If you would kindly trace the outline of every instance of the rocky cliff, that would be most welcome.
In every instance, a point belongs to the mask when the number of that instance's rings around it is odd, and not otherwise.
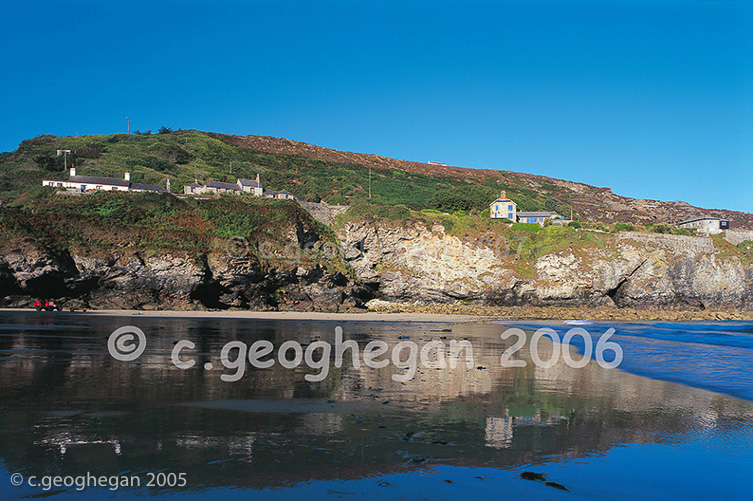
[[[431,302],[467,301],[502,306],[527,304],[538,305],[616,306],[621,307],[673,309],[753,309],[753,266],[736,257],[721,257],[711,238],[625,232],[615,235],[601,234],[600,245],[548,253],[536,258],[529,273],[521,273],[519,250],[524,242],[502,239],[465,241],[457,236],[448,235],[441,224],[429,229],[420,224],[401,227],[355,222],[346,224],[338,234],[346,251],[346,258],[360,279],[370,284],[385,299],[390,301]]]
[[[63,251],[57,252],[42,251],[30,241],[0,257],[0,301],[6,306],[28,306],[34,298],[51,297],[68,307],[131,309],[288,309],[338,311],[362,307],[373,297],[392,302],[443,303],[466,302],[489,305],[543,305],[604,306],[670,309],[753,309],[753,266],[744,259],[723,254],[710,238],[638,233],[601,234],[594,245],[543,253],[526,263],[521,252],[525,241],[505,238],[462,238],[448,233],[441,224],[409,223],[405,226],[359,221],[342,224],[337,235],[341,246],[328,257],[350,272],[339,272],[325,261],[307,259],[317,235],[301,236],[290,230],[290,248],[265,248],[263,242],[251,243],[252,252],[202,254],[195,257],[167,255],[146,256],[137,254],[100,259]]]

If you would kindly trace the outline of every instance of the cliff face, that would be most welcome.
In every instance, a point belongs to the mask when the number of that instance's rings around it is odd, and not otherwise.
[[[459,238],[445,233],[444,227],[436,225],[429,230],[419,225],[404,228],[349,222],[338,232],[349,261],[361,279],[372,284],[384,299],[395,301],[448,301],[465,300],[496,305],[564,305],[678,309],[732,308],[753,309],[753,268],[737,259],[721,259],[710,238],[638,233],[622,233],[615,236],[605,235],[606,244],[602,247],[547,253],[534,261],[532,273],[522,274],[516,267],[519,256],[515,249],[518,242],[464,242]]]
[[[15,307],[28,307],[35,298],[54,298],[65,307],[104,309],[169,309],[180,310],[236,308],[262,310],[283,308],[310,311],[341,311],[361,306],[373,296],[369,290],[355,285],[340,273],[328,273],[318,265],[308,267],[282,268],[263,267],[249,259],[219,254],[193,259],[168,255],[151,257],[132,256],[127,258],[105,260],[67,254],[52,254],[30,248],[0,256],[0,305]]]
[[[39,250],[32,243],[0,256],[0,301],[6,306],[28,306],[34,298],[57,298],[64,306],[124,309],[175,309],[234,308],[339,311],[361,307],[373,297],[395,302],[452,303],[458,300],[490,305],[558,305],[680,309],[753,309],[753,267],[734,257],[722,257],[710,238],[634,233],[601,236],[600,245],[545,253],[521,267],[521,242],[496,239],[462,239],[447,233],[441,224],[430,228],[418,223],[401,228],[380,223],[349,222],[337,231],[343,252],[331,258],[349,264],[353,271],[350,277],[305,257],[305,249],[311,244],[291,230],[291,247],[304,251],[283,256],[287,250],[269,252],[265,260],[219,253],[192,258],[167,255],[117,257],[98,259],[64,252],[52,253]]]

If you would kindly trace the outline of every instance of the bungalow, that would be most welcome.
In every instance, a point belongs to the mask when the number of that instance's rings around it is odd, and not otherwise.
[[[242,191],[241,187],[237,184],[221,182],[210,182],[203,187],[203,193],[216,194],[237,194]]]
[[[202,187],[198,182],[194,182],[187,185],[184,185],[184,194],[192,195],[201,193],[201,191],[200,191]]]
[[[725,230],[729,230],[729,220],[707,216],[700,216],[685,220],[677,224],[679,228],[695,229],[697,233],[707,235],[718,234]]]
[[[214,182],[210,182],[205,185],[198,184],[198,181],[184,186],[184,194],[190,195],[209,194],[237,194],[248,193],[254,196],[261,197],[281,199],[289,199],[298,200],[295,196],[286,190],[279,191],[265,190],[261,184],[259,175],[258,173],[255,180],[238,178],[236,183]]]
[[[260,183],[260,178],[257,172],[256,180],[242,179],[238,178],[237,183],[243,192],[251,192],[255,196],[262,196],[264,191],[262,186]]]
[[[543,227],[545,220],[549,219],[556,220],[562,220],[562,216],[556,213],[552,212],[517,212],[517,222],[526,223],[536,223]]]
[[[268,198],[281,199],[286,199],[297,200],[297,198],[291,193],[286,190],[278,191],[268,190],[264,190],[264,197]]]
[[[517,204],[513,201],[506,197],[506,191],[502,190],[499,198],[490,204],[490,218],[504,219],[508,219],[512,221],[516,221],[517,209]]]
[[[71,167],[68,181],[48,180],[43,180],[41,185],[49,187],[58,187],[76,190],[80,192],[95,191],[99,190],[110,191],[160,192],[166,193],[170,190],[155,185],[130,182],[130,174],[127,170],[123,179],[110,177],[88,176],[83,176],[77,175],[75,167]]]

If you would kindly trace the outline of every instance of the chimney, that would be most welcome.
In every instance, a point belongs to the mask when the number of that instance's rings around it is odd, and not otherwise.
[[[501,190],[500,199],[504,200],[508,198],[506,196],[506,192],[505,190]]]
[[[70,169],[70,177],[72,177],[76,176],[76,170],[74,165],[72,165]]]
[[[170,181],[169,174],[167,177],[166,188],[168,192],[171,191]]]
[[[130,174],[128,170],[125,173],[124,179],[127,181],[130,181]]]
[[[257,185],[260,185],[260,177],[258,172],[256,176],[256,181]]]

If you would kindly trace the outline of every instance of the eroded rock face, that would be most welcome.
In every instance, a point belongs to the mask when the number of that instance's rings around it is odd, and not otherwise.
[[[421,225],[399,228],[376,224],[348,223],[339,232],[346,257],[360,279],[377,285],[382,298],[390,301],[449,302],[460,299],[501,306],[530,305],[628,306],[638,308],[730,308],[753,309],[753,269],[736,259],[718,259],[712,241],[708,238],[653,234],[625,233],[613,237],[608,247],[576,251],[570,250],[543,255],[536,260],[532,276],[520,276],[514,270],[516,255],[509,243],[475,241],[467,242],[446,233],[441,225],[428,229]]]
[[[0,257],[0,299],[4,306],[28,307],[36,298],[54,298],[65,307],[108,309],[164,309],[185,310],[215,308],[290,309],[328,311],[338,311],[362,306],[374,296],[369,290],[354,284],[343,275],[326,273],[318,266],[288,270],[262,268],[249,259],[238,259],[223,255],[213,255],[196,260],[168,255],[149,257],[135,256],[105,260],[66,254],[56,256],[30,247]]]
[[[114,257],[108,260],[61,253],[42,252],[31,244],[0,257],[0,304],[7,306],[28,306],[36,298],[57,298],[65,306],[122,309],[192,309],[219,308],[337,311],[361,307],[375,297],[388,301],[416,303],[453,303],[459,300],[494,306],[541,305],[687,309],[753,309],[753,268],[736,258],[721,260],[710,238],[633,233],[608,236],[606,245],[548,253],[523,270],[517,266],[516,243],[482,238],[464,240],[447,233],[441,224],[430,228],[419,224],[397,227],[376,223],[346,223],[338,232],[342,251],[339,258],[352,267],[355,278],[326,270],[307,259],[295,259],[282,266],[217,253],[195,258],[166,255]],[[316,236],[292,227],[289,241],[294,248],[304,249]]]

